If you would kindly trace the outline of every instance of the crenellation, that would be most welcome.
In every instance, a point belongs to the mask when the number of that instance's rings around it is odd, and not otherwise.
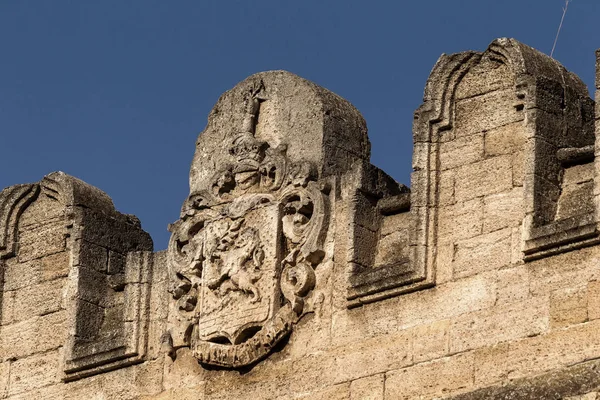
[[[167,250],[157,252],[136,216],[119,213],[107,193],[61,172],[51,173],[36,183],[11,186],[0,192],[0,397],[12,400],[34,398],[148,400],[195,399],[471,399],[490,398],[591,400],[598,397],[600,344],[599,202],[596,105],[582,81],[553,59],[513,39],[500,38],[482,52],[469,51],[440,57],[426,82],[423,101],[413,117],[414,144],[410,188],[371,164],[366,122],[353,105],[328,90],[285,71],[267,71],[250,76],[218,99],[198,140],[190,171],[190,193],[182,204],[180,218],[169,226],[172,236]]]

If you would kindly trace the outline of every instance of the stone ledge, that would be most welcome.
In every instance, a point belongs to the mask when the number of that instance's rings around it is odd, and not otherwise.
[[[523,251],[525,261],[530,261],[569,251],[593,245],[600,243],[599,233],[593,214],[587,214],[558,221],[536,228],[532,228],[530,237],[525,243],[525,247]]]
[[[454,400],[472,400],[493,399],[500,400],[504,399],[519,400],[556,400],[563,399],[568,396],[582,395],[593,391],[600,387],[600,359],[596,359],[530,378],[523,378],[512,381],[504,385],[498,385],[480,389],[448,398]]]

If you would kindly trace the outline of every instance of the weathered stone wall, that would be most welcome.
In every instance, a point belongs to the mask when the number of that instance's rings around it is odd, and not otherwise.
[[[152,253],[152,242],[135,217],[119,214],[106,194],[66,174],[52,173],[37,184],[10,186],[0,193],[0,263],[3,273],[0,324],[0,399],[435,399],[595,399],[600,391],[600,248],[598,244],[598,171],[594,148],[599,126],[586,87],[556,61],[511,39],[498,39],[484,53],[470,52],[442,56],[432,71],[421,106],[415,114],[413,172],[410,190],[368,163],[369,145],[363,118],[349,103],[328,91],[282,70],[254,75],[223,95],[210,115],[208,126],[199,138],[190,175],[190,196],[183,204],[181,218],[171,226],[173,236],[167,252]]]

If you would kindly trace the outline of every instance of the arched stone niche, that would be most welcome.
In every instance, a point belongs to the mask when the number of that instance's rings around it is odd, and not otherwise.
[[[432,71],[426,86],[423,105],[415,112],[412,189],[412,208],[418,216],[418,260],[427,268],[436,269],[438,282],[523,260],[528,260],[595,243],[597,237],[592,194],[593,182],[593,103],[584,84],[553,59],[512,39],[497,39],[483,52],[465,52],[441,57]],[[490,253],[489,265],[474,265],[469,254]]]
[[[104,192],[59,171],[47,176],[38,183],[12,186],[0,192],[0,256],[3,268],[2,317],[2,353],[9,358],[18,359],[38,352],[49,352],[44,357],[55,357],[44,361],[49,365],[62,366],[64,380],[71,380],[143,361],[146,347],[149,279],[151,271],[152,240],[141,228],[137,218],[117,213],[110,198]]]

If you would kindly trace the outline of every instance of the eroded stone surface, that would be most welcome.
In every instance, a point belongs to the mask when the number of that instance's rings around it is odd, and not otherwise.
[[[369,163],[370,148],[364,119],[351,104],[325,89],[285,71],[262,72],[246,79],[219,98],[198,141],[190,172],[190,195],[184,202],[167,251],[152,253],[152,243],[135,216],[119,214],[105,193],[63,173],[52,173],[37,183],[12,186],[0,192],[0,258],[2,290],[0,309],[0,398],[113,399],[489,399],[598,399],[598,360],[600,353],[600,250],[598,245],[595,131],[599,132],[593,103],[581,81],[554,60],[514,40],[498,38],[486,51],[442,55],[426,84],[424,102],[415,115],[411,190]]]

